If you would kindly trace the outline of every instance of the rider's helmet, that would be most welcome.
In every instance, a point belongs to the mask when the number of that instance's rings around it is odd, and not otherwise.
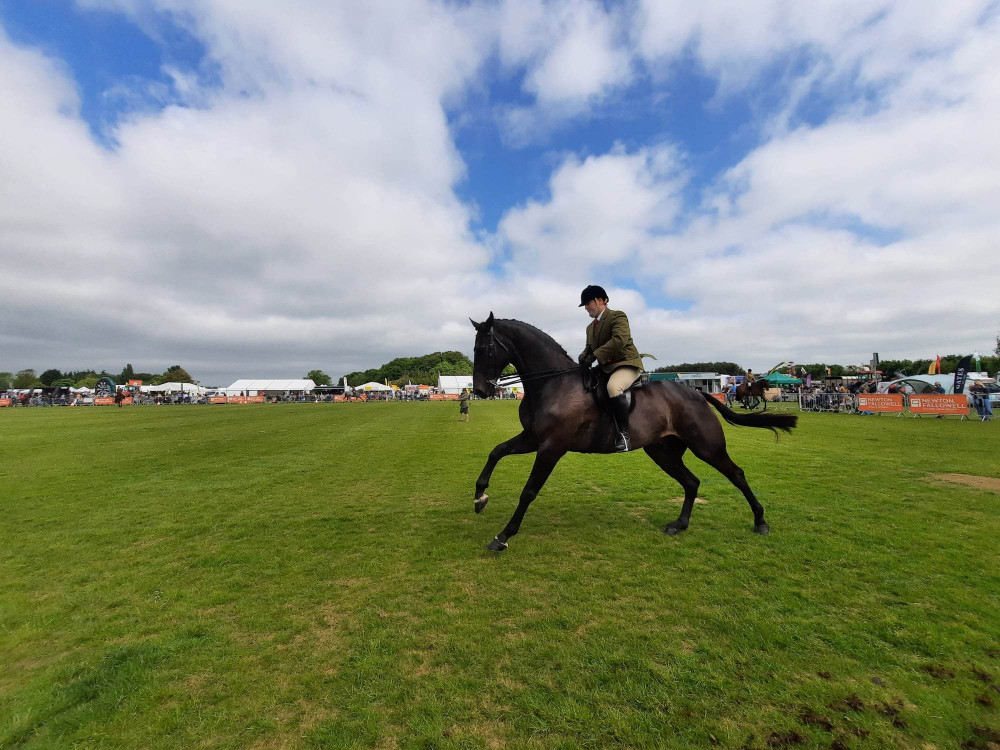
[[[608,301],[608,296],[603,287],[596,285],[588,285],[581,293],[581,300],[580,307],[584,306],[590,301],[596,299],[600,299],[606,302]]]

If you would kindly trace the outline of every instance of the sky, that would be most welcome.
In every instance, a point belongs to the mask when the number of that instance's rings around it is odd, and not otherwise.
[[[993,1],[683,2],[679,0],[497,0],[490,2],[263,0],[0,0],[0,371],[89,368],[157,372],[179,363],[203,384],[224,385],[238,378],[299,377],[316,367],[335,377],[397,358],[453,349],[473,354],[471,318],[513,317],[543,328],[574,356],[583,348],[587,314],[578,307],[581,288],[594,282],[607,288],[612,308],[626,310],[637,347],[664,364],[728,360],[761,372],[779,361],[842,363],[992,351],[1000,324],[1000,3]]]

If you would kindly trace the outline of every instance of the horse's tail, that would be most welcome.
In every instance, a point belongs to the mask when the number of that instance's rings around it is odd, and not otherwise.
[[[777,435],[777,429],[789,432],[797,425],[797,415],[787,414],[773,414],[760,413],[740,414],[730,409],[709,393],[701,392],[704,397],[722,416],[728,422],[733,425],[771,429]]]

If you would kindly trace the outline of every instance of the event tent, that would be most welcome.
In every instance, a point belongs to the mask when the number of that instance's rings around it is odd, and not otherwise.
[[[159,385],[149,386],[140,386],[140,391],[144,393],[152,392],[165,393],[171,393],[180,392],[200,395],[205,393],[206,389],[200,386],[191,383],[171,382],[167,382]]]
[[[249,395],[275,394],[279,395],[288,392],[299,392],[310,393],[316,386],[312,379],[239,379],[224,389],[227,395],[239,395],[245,392]]]
[[[774,386],[797,385],[801,384],[801,379],[793,377],[780,373],[775,372],[759,378],[762,380],[766,379]]]
[[[460,394],[462,390],[467,388],[471,391],[473,387],[473,379],[472,375],[453,376],[447,375],[443,376],[439,374],[438,379],[437,388],[447,394]]]
[[[354,391],[392,391],[393,388],[382,383],[371,381],[354,387]]]

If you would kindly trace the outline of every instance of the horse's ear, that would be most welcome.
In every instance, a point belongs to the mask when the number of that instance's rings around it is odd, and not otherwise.
[[[469,319],[474,328],[478,331],[481,329],[482,324],[478,323],[475,321],[470,317]]]
[[[494,323],[494,315],[492,311],[491,311],[488,319],[484,323],[484,328],[487,330],[491,329]]]

